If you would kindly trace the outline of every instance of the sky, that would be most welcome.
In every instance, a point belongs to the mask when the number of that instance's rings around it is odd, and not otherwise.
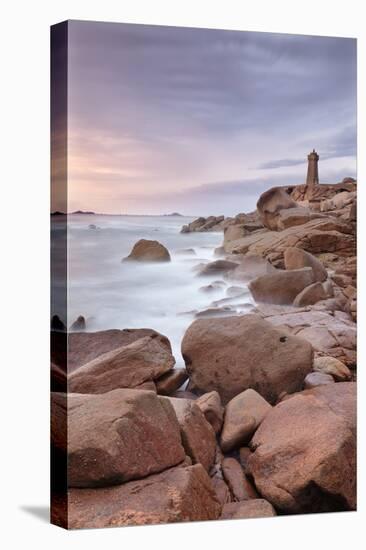
[[[177,211],[186,215],[230,215],[253,210],[260,194],[271,186],[305,183],[307,155],[314,147],[320,155],[319,170],[320,181],[324,183],[338,182],[347,176],[356,176],[356,43],[355,39],[124,24],[70,21],[68,33],[68,211],[80,209],[108,213],[162,214]]]

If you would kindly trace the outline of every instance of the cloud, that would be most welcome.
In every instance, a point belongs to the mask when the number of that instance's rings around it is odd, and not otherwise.
[[[280,168],[294,166],[306,163],[306,159],[302,158],[300,159],[282,159],[265,162],[265,163],[258,165],[257,169],[263,169],[263,170]]]
[[[162,199],[171,193],[185,193],[206,181],[236,181],[253,176],[253,188],[260,185],[263,170],[285,177],[291,167],[302,168],[308,152],[315,146],[323,160],[355,155],[356,85],[356,41],[352,39],[138,25],[71,21],[69,25],[69,115],[71,173],[69,199],[75,207],[96,196],[105,212],[135,207],[127,198],[135,192],[146,206],[152,195]]]

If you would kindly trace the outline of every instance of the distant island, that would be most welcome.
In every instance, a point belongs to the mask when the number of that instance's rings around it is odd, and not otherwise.
[[[129,214],[125,213],[115,214],[101,213],[97,213],[93,211],[86,211],[78,210],[69,213],[58,211],[51,212],[51,216],[56,216],[79,215],[87,215],[110,216],[115,216],[138,217],[161,217],[159,216],[168,217],[186,217],[182,214],[177,212],[166,214]],[[187,217],[192,217],[191,215]]]
[[[95,212],[91,211],[86,211],[78,210],[71,213],[73,215],[95,215]]]
[[[68,214],[66,213],[61,211],[57,211],[51,212],[51,216],[56,216],[75,215],[95,215],[95,212],[91,211],[85,211],[77,210],[79,211],[75,211]]]

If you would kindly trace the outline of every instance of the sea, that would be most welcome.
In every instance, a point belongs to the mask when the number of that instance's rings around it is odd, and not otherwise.
[[[180,348],[184,333],[199,311],[212,307],[212,302],[226,297],[226,285],[219,286],[212,292],[206,292],[201,288],[222,278],[217,275],[203,277],[198,275],[199,265],[218,259],[213,251],[223,243],[223,232],[181,233],[182,226],[191,222],[195,218],[179,216],[120,216],[77,214],[68,216],[68,326],[81,314],[86,318],[86,331],[95,331],[116,328],[151,328],[167,336],[170,340],[177,365],[183,364]],[[121,262],[139,239],[157,240],[169,250],[172,262],[159,263]],[[61,222],[56,215],[52,221],[52,231],[56,234]]]

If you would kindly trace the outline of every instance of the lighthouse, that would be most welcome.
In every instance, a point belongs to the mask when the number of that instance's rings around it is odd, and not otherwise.
[[[308,166],[306,184],[309,190],[312,190],[318,183],[319,185],[318,166],[319,156],[314,148],[313,150],[308,156]]]

